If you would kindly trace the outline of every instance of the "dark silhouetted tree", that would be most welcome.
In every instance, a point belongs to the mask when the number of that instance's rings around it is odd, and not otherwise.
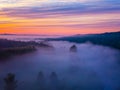
[[[46,80],[42,71],[40,72],[39,72],[37,80],[38,81],[39,89],[41,90],[45,90],[46,84]]]
[[[5,84],[4,90],[15,90],[17,87],[17,80],[15,80],[15,75],[11,73],[7,73],[9,74],[4,78]]]
[[[77,52],[77,48],[76,45],[74,45],[70,47],[70,51],[73,52]]]
[[[50,76],[50,86],[51,90],[58,90],[59,86],[58,88],[59,82],[58,77],[56,73],[54,72],[52,72]]]

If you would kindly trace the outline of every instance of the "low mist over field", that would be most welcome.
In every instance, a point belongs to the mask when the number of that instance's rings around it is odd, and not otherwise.
[[[3,83],[3,78],[10,72],[15,74],[16,76],[16,80],[18,80],[18,86],[15,90],[39,90],[39,88],[40,84],[36,83],[38,82],[37,80],[39,72],[43,72],[45,79],[45,87],[49,90],[99,90],[119,90],[120,77],[120,71],[119,73],[120,67],[120,51],[107,47],[102,46],[94,45],[90,43],[85,43],[81,44],[71,43],[64,41],[50,41],[49,44],[53,46],[55,50],[49,50],[39,49],[35,52],[28,54],[27,54],[20,56],[16,56],[10,59],[9,61],[0,63],[0,88],[3,88],[4,84]],[[51,87],[50,78],[51,72],[55,72],[57,76],[58,82],[58,86],[59,87],[55,88],[56,84],[52,85],[55,87]],[[77,52],[72,52],[71,53],[70,48],[72,45],[76,45],[77,49]]]

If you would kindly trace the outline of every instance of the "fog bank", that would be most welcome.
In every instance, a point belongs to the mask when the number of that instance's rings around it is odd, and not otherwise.
[[[33,53],[20,56],[17,56],[8,61],[9,62],[0,63],[0,88],[4,87],[3,86],[3,77],[5,77],[7,73],[11,72],[16,74],[16,78],[18,81],[18,86],[17,90],[37,90],[39,85],[36,84],[38,75],[39,72],[42,71],[46,80],[47,86],[50,78],[51,72],[56,72],[60,85],[65,85],[66,89],[64,90],[115,90],[120,89],[120,84],[119,86],[120,80],[120,52],[114,49],[102,46],[100,46],[94,45],[90,43],[78,44],[73,43],[58,41],[57,41],[48,42],[56,48],[52,51],[48,51],[39,49],[38,51]],[[77,52],[75,53],[69,51],[69,48],[75,44],[77,47]]]

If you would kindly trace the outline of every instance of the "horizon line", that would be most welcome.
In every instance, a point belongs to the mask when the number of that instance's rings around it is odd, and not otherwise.
[[[0,35],[35,35],[40,36],[38,35],[43,36],[61,36],[65,34],[59,34],[60,35],[56,34],[52,34],[54,35],[48,34],[31,34],[27,33],[29,34],[23,33],[24,34],[20,33],[0,33]],[[82,33],[80,34],[81,33],[75,34],[70,34],[73,35],[81,35],[94,34],[98,34],[111,33],[120,32],[120,30],[118,31],[114,31],[108,32],[96,33],[88,33],[84,34]],[[65,36],[66,36],[67,35],[65,35]]]

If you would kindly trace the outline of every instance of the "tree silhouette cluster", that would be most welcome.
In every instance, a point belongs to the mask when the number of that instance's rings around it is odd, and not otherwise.
[[[40,90],[58,90],[59,88],[59,82],[58,77],[56,73],[57,72],[52,72],[49,77],[49,81],[48,82],[44,75],[42,71],[40,72],[39,72],[37,80],[38,84]]]
[[[57,72],[52,72],[49,78],[49,82],[48,83],[42,71],[40,72],[39,73],[37,78],[37,82],[38,90],[58,90],[59,86],[58,88],[58,84],[59,82],[58,77],[56,73]],[[4,81],[5,87],[4,85],[4,90],[17,90],[18,82],[15,78],[16,77],[15,74],[11,73],[8,73],[6,77],[5,76]]]
[[[30,84],[28,88],[27,86],[27,89],[26,88],[26,83],[24,88],[24,86],[20,86],[20,84],[16,79],[16,78],[15,74],[11,73],[8,73],[6,77],[4,79],[4,83],[5,85],[3,90],[100,90],[104,90],[103,87],[104,86],[87,87],[85,86],[84,88],[84,84],[82,87],[82,83],[80,83],[73,85],[68,82],[65,81],[68,79],[64,78],[61,80],[60,79],[58,76],[59,75],[55,72],[51,72],[51,73],[47,78],[45,75],[41,70],[38,74],[37,79],[35,82],[37,83],[33,83],[31,84],[35,86],[32,87],[34,89],[31,89],[31,86]],[[19,89],[19,87],[23,88],[24,89]],[[93,89],[94,88],[96,89]]]

